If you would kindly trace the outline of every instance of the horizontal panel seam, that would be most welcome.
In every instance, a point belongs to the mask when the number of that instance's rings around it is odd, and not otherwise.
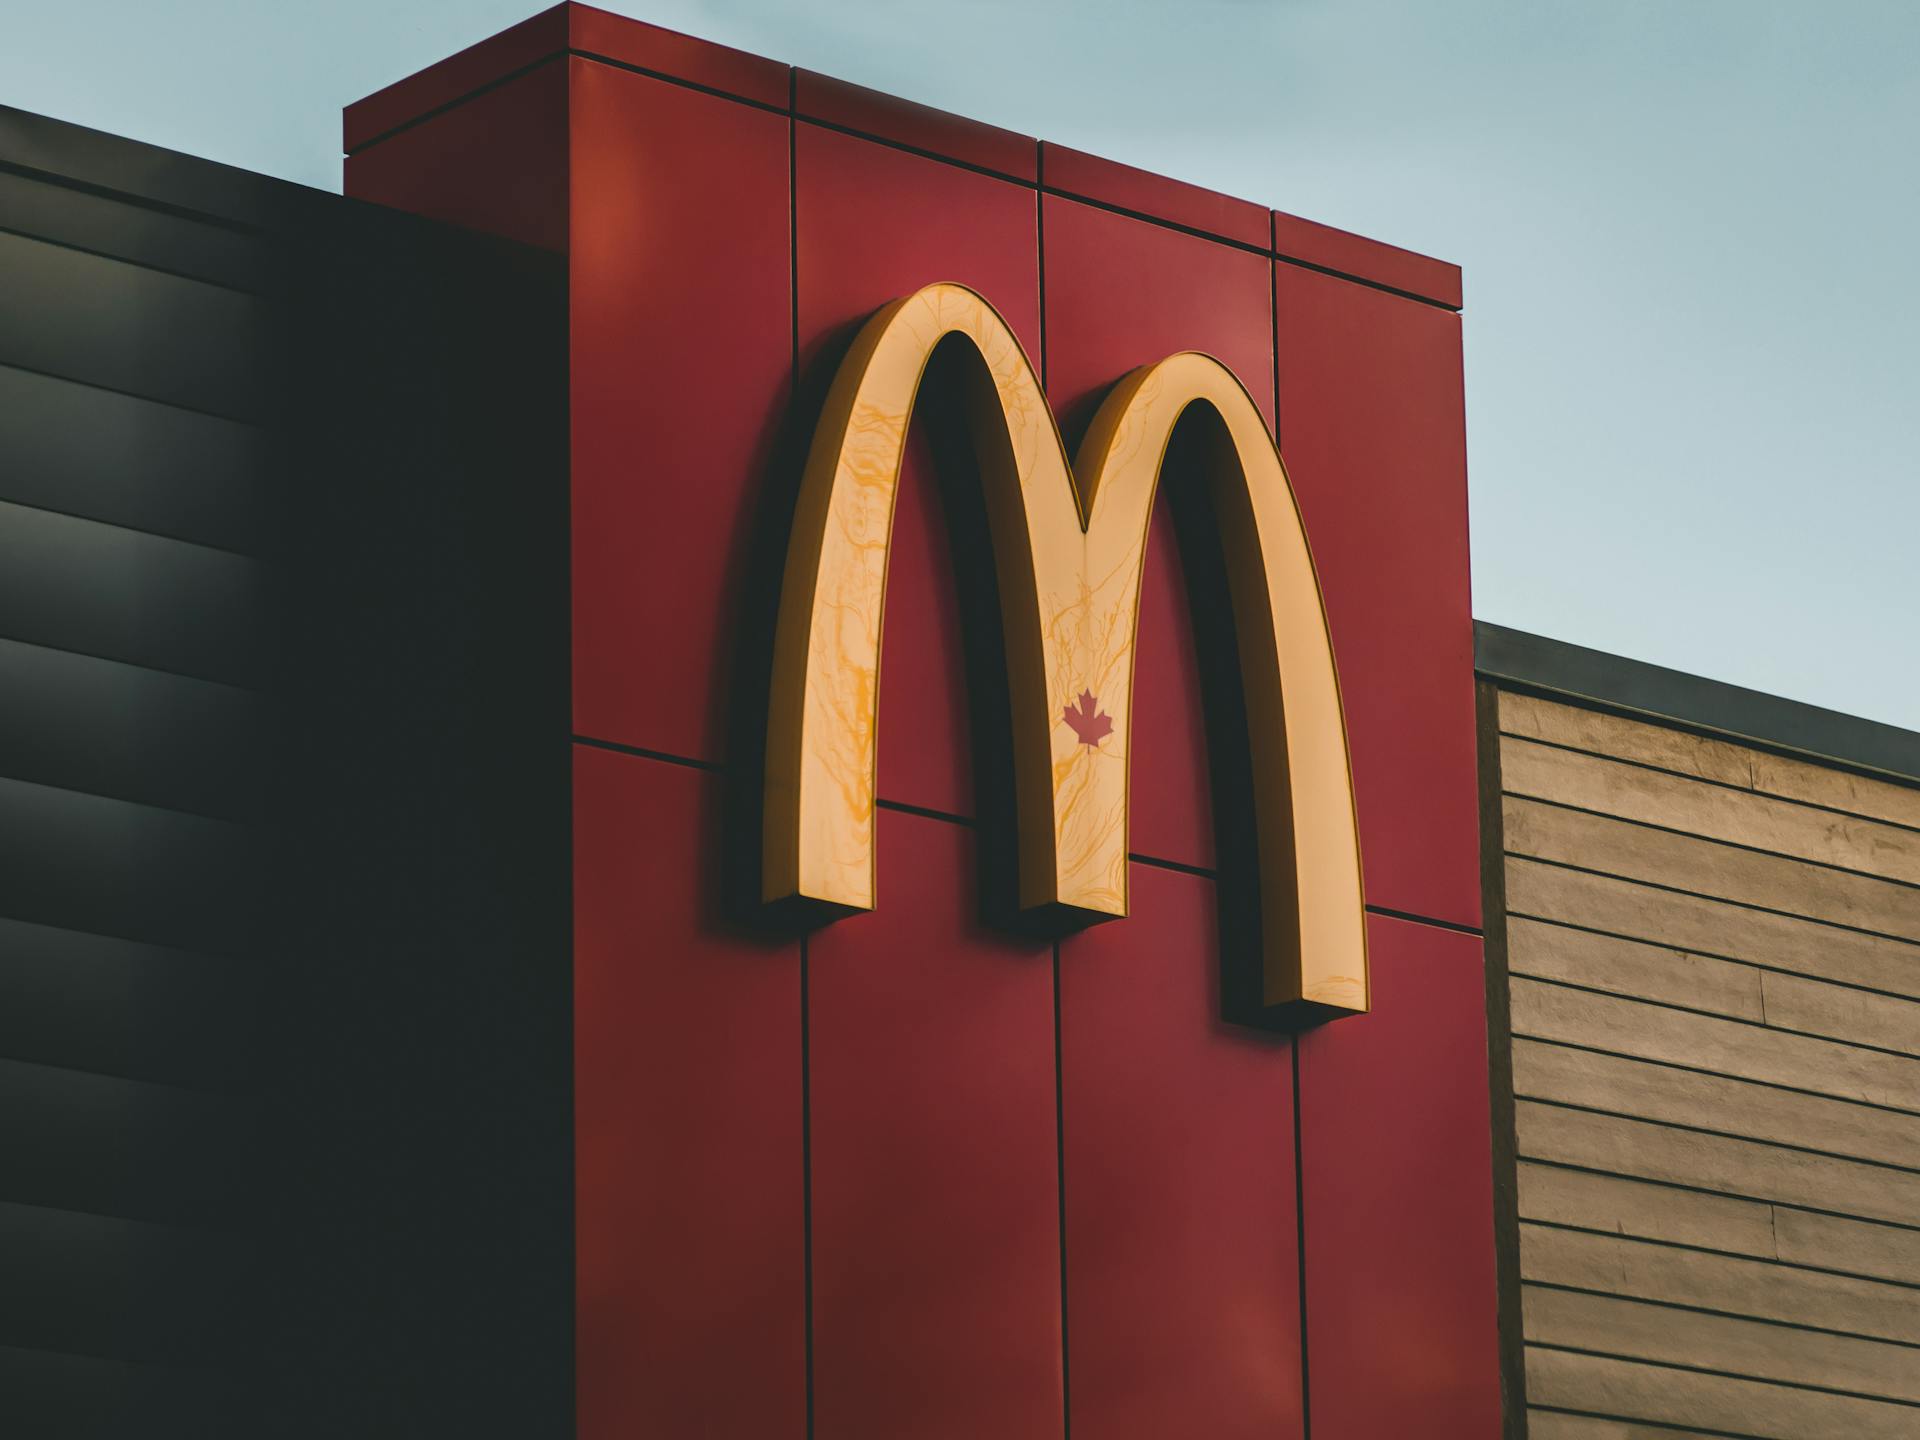
[[[203,273],[182,270],[115,250],[105,250],[93,245],[77,243],[70,239],[24,228],[14,224],[0,224],[0,234],[12,235],[50,246],[167,276],[206,285],[249,298],[257,298],[266,292],[230,281],[211,277]]]
[[[727,768],[723,763],[602,739],[576,732],[571,737],[575,744],[713,773],[723,773]],[[976,818],[909,802],[880,797],[874,800],[875,808],[936,820],[969,828],[978,827]],[[1166,858],[1129,851],[1128,858],[1132,862],[1215,881],[1219,879],[1217,870]],[[1480,930],[1453,922],[1369,905],[1366,912],[1478,937],[1482,934]]]
[[[1738,709],[1748,710],[1754,702],[1783,709],[1828,731],[1834,724],[1866,730],[1867,735],[1824,736],[1822,741],[1840,738],[1857,748],[1880,749],[1890,742],[1920,741],[1914,732],[1709,680],[1519,632],[1475,620],[1476,652],[1475,674],[1504,693],[1518,694],[1760,751],[1821,768],[1836,770],[1902,788],[1920,788],[1920,766],[1897,760],[1891,765],[1842,753],[1842,747],[1820,749],[1765,733],[1780,724],[1780,714],[1764,717],[1755,725],[1742,725],[1751,715],[1724,718],[1717,722],[1692,718],[1683,711],[1701,703],[1727,705],[1729,695]],[[1657,677],[1657,683],[1685,682],[1695,693],[1684,697],[1665,696],[1666,709],[1612,698],[1590,690],[1530,678],[1488,665],[1483,652],[1497,631],[1549,649],[1591,655],[1629,671]]]
[[[1311,272],[1346,281],[1430,307],[1449,314],[1461,314],[1463,307],[1435,297],[1393,286],[1372,278],[1280,253],[1276,245],[1272,253],[1276,262]]]
[[[1525,1280],[1522,1288],[1615,1300],[1625,1303],[1735,1320],[1772,1328],[1834,1336],[1902,1349],[1920,1349],[1920,1342],[1909,1342],[1764,1316],[1750,1315],[1660,1298],[1594,1289],[1587,1286],[1540,1280]],[[1853,1277],[1844,1272],[1815,1271],[1818,1273],[1834,1273],[1849,1278],[1873,1279],[1875,1277]],[[1546,1228],[1578,1230],[1582,1228],[1550,1225]],[[1717,1255],[1731,1253],[1703,1250],[1704,1254]],[[1580,1233],[1612,1234],[1603,1230]],[[1752,1258],[1732,1254],[1735,1259]],[[1897,1282],[1886,1282],[1905,1289]]]
[[[40,640],[25,640],[11,634],[0,632],[0,642],[13,645],[146,672],[173,680],[216,688],[247,699],[262,707],[269,703],[267,694],[262,690],[202,676],[185,673],[122,658],[50,644]]]
[[[1644,1417],[1622,1415],[1613,1412],[1586,1410],[1573,1407],[1549,1405],[1530,1401],[1528,1407],[1530,1412],[1537,1411],[1544,1414],[1558,1414],[1655,1427],[1678,1434],[1699,1435],[1714,1440],[1770,1440],[1751,1432],[1738,1432],[1722,1429],[1708,1429],[1669,1420],[1650,1420]]]
[[[1502,739],[1513,739],[1563,753],[1589,757],[1652,773],[1728,791],[1735,794],[1825,814],[1832,814],[1894,829],[1920,836],[1920,824],[1913,824],[1782,794],[1750,785],[1744,785],[1692,772],[1682,771],[1617,754],[1503,729],[1499,733]],[[1730,740],[1716,742],[1736,748],[1747,749]],[[1799,762],[1811,769],[1823,769],[1808,762]],[[1823,773],[1852,773],[1827,770]]]
[[[243,1091],[170,1080],[161,1080],[51,1061],[25,1058],[0,1052],[0,1067],[17,1066],[100,1079],[123,1085],[153,1088],[217,1102],[222,1109],[245,1116],[249,1112],[258,1112],[264,1103],[251,1087]],[[4,1200],[9,1204],[31,1204],[35,1202]],[[161,1221],[143,1221],[142,1223],[167,1224]]]
[[[1542,1350],[1604,1358],[1660,1370],[1671,1370],[1768,1386],[1814,1395],[1824,1395],[1906,1407],[1920,1407],[1920,1401],[1766,1376],[1671,1360],[1658,1360],[1646,1356],[1578,1345],[1544,1341],[1529,1337],[1526,1342],[1528,1350]]]
[[[1517,859],[1578,873],[1626,882],[1663,892],[1735,907],[1898,943],[1920,949],[1920,940],[1808,914],[1766,906],[1725,896],[1707,894],[1616,872],[1520,851],[1506,850],[1505,855],[1510,860]]]
[[[1081,192],[1049,184],[1040,187],[1044,194],[1086,205],[1090,208],[1136,220],[1196,238],[1207,240],[1248,254],[1270,259],[1276,258],[1270,245],[1258,245],[1113,202],[1100,199]],[[1350,278],[1362,283],[1358,278],[1341,275],[1340,278]]]
[[[70,383],[105,393],[114,394],[196,415],[260,429],[267,428],[261,420],[245,415],[211,409],[161,397],[140,391],[126,389],[65,372],[46,369],[25,363],[18,359],[0,356],[0,367]]]
[[[1367,903],[1363,908],[1370,914],[1435,928],[1484,940],[1484,931],[1480,928],[1453,921],[1446,920]]]
[[[257,826],[262,818],[256,814],[218,813],[210,810],[190,808],[183,804],[173,804],[111,791],[88,788],[18,773],[12,756],[0,752],[0,779],[31,785],[47,790],[104,800],[190,819],[215,823],[244,830]]]
[[[1600,1169],[1595,1165],[1577,1165],[1570,1161],[1522,1153],[1515,1156],[1515,1162],[1563,1170],[1572,1175],[1595,1175],[1613,1181],[1633,1181],[1639,1185],[1653,1185],[1690,1194],[1704,1194],[1719,1200],[1739,1200],[1746,1204],[1852,1221],[1858,1225],[1876,1225],[1885,1231],[1898,1231],[1904,1235],[1920,1231],[1920,1225],[1905,1225],[1896,1219],[1883,1219],[1877,1215],[1857,1215],[1849,1210],[1827,1210],[1795,1200],[1771,1200],[1760,1194],[1741,1194],[1735,1190],[1716,1190],[1708,1185],[1689,1185],[1684,1181],[1669,1181],[1655,1175],[1637,1175],[1621,1169]],[[1616,1237],[1647,1240],[1647,1244],[1674,1244],[1683,1250],[1698,1250],[1704,1246],[1687,1246],[1672,1240],[1657,1240],[1638,1235]],[[1562,1229],[1593,1229],[1587,1225],[1563,1225]],[[1824,1265],[1799,1265],[1799,1269],[1829,1269]],[[1525,1222],[1552,1226],[1555,1221],[1531,1221]],[[1603,1235],[1618,1235],[1613,1231],[1598,1231]],[[1908,1284],[1903,1281],[1887,1281],[1887,1284]],[[1775,1258],[1767,1263],[1789,1263]]]
[[[239,560],[257,566],[266,563],[261,555],[140,525],[34,501],[17,499],[12,494],[0,493],[0,503],[43,514],[105,526],[132,534],[186,546]]]
[[[1603,1046],[1515,1030],[1514,1038],[1536,1043],[1627,1060],[1709,1077],[1749,1084],[1846,1104],[1869,1110],[1908,1116],[1920,1116],[1920,1110],[1909,1110],[1900,1106],[1839,1095],[1795,1085],[1710,1069],[1702,1066],[1610,1049]]]
[[[193,1235],[215,1237],[234,1235],[246,1218],[247,1200],[243,1197],[205,1207],[206,1220],[189,1220],[174,1218],[160,1218],[150,1212],[138,1213],[130,1211],[98,1209],[79,1205],[61,1205],[17,1198],[10,1193],[0,1193],[0,1204],[23,1206],[80,1216],[148,1225]]]
[[[792,116],[797,123],[877,144],[885,148],[913,155],[967,172],[1002,181],[1032,192],[1039,192],[1042,188],[1037,180],[1016,175],[873,132],[796,109]]]
[[[53,652],[122,665],[178,679],[218,686],[244,694],[264,696],[266,692],[255,686],[247,685],[205,674],[176,669],[93,650],[84,650],[69,646],[51,644],[40,638],[28,638],[9,627],[5,617],[0,616],[0,639]]]
[[[973,818],[931,807],[896,800],[876,799],[874,803],[876,808],[952,824],[971,829],[977,824]]]
[[[161,200],[49,170],[0,159],[0,171],[136,208],[149,210],[221,229],[238,236],[265,241],[269,234],[262,227],[213,212]],[[266,177],[244,171],[247,183],[258,183]],[[288,184],[290,190],[299,190],[290,182],[273,182]]]
[[[1636,1005],[1704,1018],[1765,1033],[1787,1035],[1837,1046],[1844,1050],[1857,1051],[1910,1061],[1920,1066],[1920,1055],[1860,1041],[1840,1039],[1828,1035],[1795,1029],[1760,1020],[1749,1020],[1741,1017],[1636,995],[1624,994],[1557,978],[1540,976],[1519,972],[1522,978],[1533,984],[1596,996],[1630,1005]]]
[[[261,557],[198,541],[166,535],[139,527],[55,508],[37,503],[0,496],[0,509],[16,509],[91,526],[96,526],[197,551],[207,552],[215,557],[236,562],[238,567],[256,573],[266,568],[268,564]]]
[[[100,1350],[87,1350],[37,1344],[26,1344],[15,1338],[4,1341],[0,1348],[34,1354],[57,1355],[149,1372],[212,1378],[218,1377],[221,1372],[203,1361],[132,1358],[127,1355]]]
[[[1615,1291],[1600,1290],[1585,1286],[1524,1278],[1523,1285],[1567,1293],[1626,1300],[1686,1312],[1747,1321],[1792,1331],[1801,1331],[1867,1341],[1905,1349],[1920,1350],[1920,1343],[1797,1321]],[[1682,1246],[1668,1246],[1710,1255],[1721,1255],[1727,1253]],[[1858,1278],[1873,1284],[1889,1283],[1872,1278],[1842,1275],[1842,1278]],[[1787,1266],[1782,1262],[1756,1261],[1765,1264],[1780,1264],[1782,1268],[1803,1270],[1809,1267]],[[1579,1227],[1549,1226],[1556,1229],[1575,1230]],[[1606,1235],[1612,1232],[1578,1231]],[[1735,1259],[1747,1259],[1751,1257],[1730,1256]],[[1841,1272],[1813,1271],[1820,1274]]]
[[[175,951],[217,961],[243,963],[256,959],[259,940],[249,940],[244,948],[220,949],[200,941],[183,941],[174,935],[157,933],[150,929],[143,931],[113,930],[75,925],[69,917],[53,920],[11,909],[0,909],[0,918],[72,934],[88,936]]]
[[[788,72],[788,104],[774,104],[732,91],[598,52],[582,49],[569,45],[564,54],[660,81],[681,88],[738,103],[763,112],[783,116],[793,116],[792,101],[794,66],[768,62]]]
[[[1887,1230],[1908,1233],[1920,1233],[1920,1225],[1814,1206],[1801,1202],[1724,1190],[1670,1179],[1599,1167],[1521,1152],[1516,1157],[1517,1161],[1539,1164],[1567,1172],[1653,1184],[1681,1192],[1786,1209],[1804,1213],[1877,1226]]]
[[[570,737],[574,744],[634,757],[648,759],[711,773],[720,773],[724,768],[720,763],[687,757],[672,753],[602,739],[574,732]]]
[[[1898,1172],[1920,1178],[1920,1165],[1907,1165],[1782,1141],[1681,1122],[1522,1092],[1516,1084],[1516,1098],[1533,1104],[1582,1113],[1608,1117],[1688,1133],[1714,1137]],[[1908,1228],[1920,1228],[1919,1221]]]
[[[1028,189],[1070,200],[1299,268],[1350,282],[1450,313],[1460,312],[1455,304],[1358,274],[1279,253],[1272,243],[1256,244],[1194,226],[1017,175],[805,112],[797,104],[783,107],[593,51],[570,47],[552,52],[390,128],[346,151],[350,158],[523,76],[558,58],[570,56],[737,103],[772,114],[790,115],[794,120]],[[1270,213],[1269,208],[1250,201],[1243,202]]]
[[[1727,1259],[1797,1273],[1831,1276],[1898,1291],[1920,1291],[1920,1284],[1879,1275],[1814,1265],[1634,1234],[1624,1235],[1615,1230],[1520,1216],[1521,1228],[1532,1227],[1587,1235],[1641,1245]],[[1647,1303],[1660,1303],[1683,1309],[1693,1309],[1720,1314],[1742,1314],[1681,1302],[1621,1294],[1624,1298],[1645,1299]],[[1548,1285],[1553,1288],[1610,1294],[1617,1292],[1587,1291],[1587,1287],[1530,1279],[1524,1283]],[[1769,1321],[1768,1317],[1740,1315],[1747,1318],[1802,1328],[1827,1330],[1831,1328],[1794,1321]],[[1920,1341],[1885,1340],[1920,1350]],[[1831,1331],[1842,1334],[1858,1334],[1850,1331]],[[1859,1338],[1883,1338],[1863,1334]]]
[[[1697,842],[1703,844],[1779,860],[1913,891],[1920,891],[1920,882],[1912,882],[1885,875],[1729,840],[1542,796],[1507,790],[1502,790],[1502,797],[1525,801]]]
[[[1858,982],[1843,980],[1753,959],[1700,949],[1645,935],[1632,935],[1529,910],[1510,908],[1507,913],[1508,920],[1519,919],[1663,950],[1688,957],[1706,959],[1855,992],[1920,1004],[1920,994],[1888,990]],[[1555,865],[1559,862],[1536,861],[1531,857],[1508,857],[1526,859],[1531,863]],[[1624,884],[1641,883],[1620,877]]]
[[[571,52],[561,48],[547,52],[513,70],[487,81],[444,102],[427,109],[351,148],[342,147],[347,158],[359,155],[388,139],[424,124],[474,99],[501,88],[557,59],[563,58]]]

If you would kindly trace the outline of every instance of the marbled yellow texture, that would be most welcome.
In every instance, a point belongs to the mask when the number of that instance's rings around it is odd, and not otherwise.
[[[1011,671],[1022,905],[1057,904],[1106,917],[1126,914],[1130,735],[1134,645],[1148,523],[1163,457],[1175,423],[1195,405],[1211,407],[1230,442],[1212,476],[1240,642],[1253,746],[1268,1003],[1305,998],[1348,1011],[1367,1008],[1364,918],[1350,773],[1333,655],[1307,541],[1282,463],[1258,410],[1228,369],[1209,357],[1185,352],[1125,377],[1100,409],[1072,469],[1033,370],[1008,326],[983,298],[959,285],[937,284],[892,304],[866,324],[835,380],[809,455],[784,580],[769,731],[765,889],[769,899],[795,894],[860,909],[875,903],[874,832],[880,641],[891,524],[903,448],[915,398],[933,349],[950,334],[968,337],[985,373],[969,415],[983,463]],[[1066,721],[1066,710],[1087,694],[1112,727],[1091,742]]]

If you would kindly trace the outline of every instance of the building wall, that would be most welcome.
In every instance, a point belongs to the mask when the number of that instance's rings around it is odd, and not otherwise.
[[[524,697],[529,674],[565,683],[558,550],[564,439],[556,408],[563,320],[550,262],[505,244],[17,111],[0,109],[0,1430],[27,1437],[422,1434],[430,1416],[469,1434],[562,1434],[570,1395],[565,989],[565,908],[565,717]]]
[[[579,1434],[930,1436],[1487,1436],[1498,1423],[1457,271],[1384,245],[582,6],[561,5],[348,108],[348,193],[563,250],[570,283],[576,1261]],[[770,928],[753,898],[771,639],[800,460],[854,332],[882,305],[938,281],[966,283],[1003,311],[1072,445],[1122,375],[1190,347],[1230,363],[1286,449],[1341,669],[1367,889],[1375,1009],[1293,1038],[1224,1024],[1219,994],[1247,925],[1216,923],[1244,894],[1246,787],[1222,782],[1247,742],[1231,669],[1210,662],[1209,572],[1182,553],[1176,458],[1149,544],[1136,645],[1128,920],[1054,938],[987,924],[1005,864],[1007,705],[978,468],[941,416],[952,397],[937,365],[910,432],[891,534],[879,687],[877,908],[804,933]]]
[[[1499,934],[1491,935],[1493,1034],[1510,1027],[1511,1145],[1498,1176],[1517,1215],[1517,1269],[1506,1289],[1524,1340],[1524,1386],[1534,1440],[1697,1432],[1762,1437],[1870,1437],[1920,1434],[1920,1126],[1920,787],[1648,716],[1638,718],[1515,687],[1512,675],[1482,688],[1489,826],[1498,828],[1490,914],[1504,913],[1504,977]]]
[[[265,288],[271,255],[251,219],[274,185],[7,111],[0,118],[0,416],[0,998],[0,1409],[34,1435],[112,1433],[141,1415],[153,1434],[216,1432],[235,1406],[230,1360],[239,1325],[244,1159],[253,1146],[261,958],[253,922],[265,785],[268,496]]]

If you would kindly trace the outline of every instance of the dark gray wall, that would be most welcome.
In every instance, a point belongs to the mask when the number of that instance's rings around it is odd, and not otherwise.
[[[0,1418],[19,1435],[560,1434],[567,1401],[566,903],[563,322],[558,262],[342,200],[8,110],[0,113]]]

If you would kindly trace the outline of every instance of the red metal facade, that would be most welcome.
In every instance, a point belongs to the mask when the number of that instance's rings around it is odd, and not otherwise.
[[[1257,1435],[1489,1437],[1499,1429],[1457,271],[1424,257],[581,7],[564,5],[350,109],[348,192],[567,251],[571,277],[578,1433],[840,1437]],[[1000,308],[1037,362],[1070,444],[1105,389],[1135,365],[1200,348],[1231,364],[1279,430],[1323,578],[1349,719],[1371,906],[1375,1010],[1297,1038],[1242,1031],[1219,1021],[1215,835],[1195,640],[1172,526],[1157,518],[1140,620],[1131,917],[1051,944],[1011,938],[977,921],[975,794],[956,569],[924,435],[911,441],[890,572],[880,714],[879,908],[799,938],[758,938],[721,894],[730,780],[750,755],[753,633],[786,462],[851,331],[882,303],[937,279],[969,283]]]

